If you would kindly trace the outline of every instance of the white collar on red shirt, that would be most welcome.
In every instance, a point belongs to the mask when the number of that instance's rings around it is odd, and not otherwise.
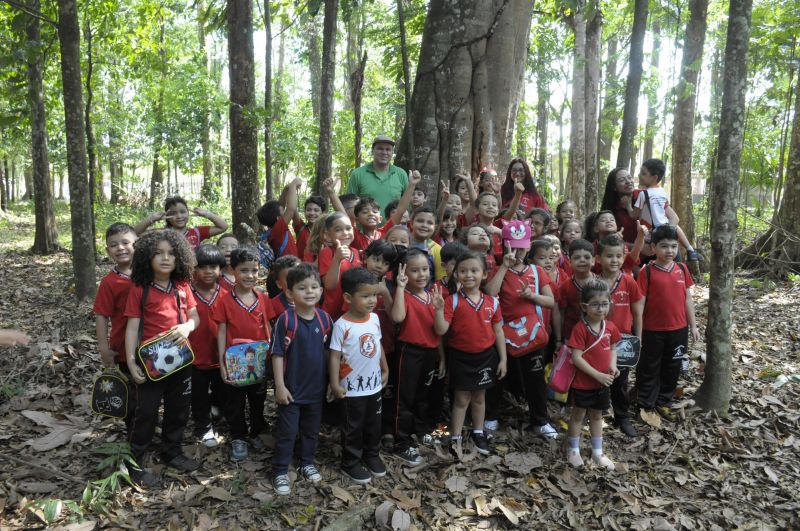
[[[116,266],[112,268],[111,273],[113,273],[119,276],[124,279],[129,280],[131,280],[131,276],[122,272],[118,270]]]
[[[465,292],[463,288],[459,288],[459,293],[471,307],[475,310],[479,309],[483,305],[485,298],[485,294],[482,292],[480,292],[480,297],[477,303],[474,303]]]
[[[221,289],[219,284],[216,284],[216,288],[213,294],[210,299],[206,299],[192,284],[191,289],[196,299],[198,299],[202,302],[208,306],[212,306],[218,297]]]
[[[255,297],[255,301],[252,305],[248,306],[237,295],[235,290],[231,290],[230,292],[235,302],[249,313],[253,312],[259,304],[260,298],[255,290],[253,290]]]
[[[160,291],[167,294],[171,293],[171,292],[173,288],[173,284],[171,280],[170,280],[166,288],[154,282],[151,282],[151,286]]]

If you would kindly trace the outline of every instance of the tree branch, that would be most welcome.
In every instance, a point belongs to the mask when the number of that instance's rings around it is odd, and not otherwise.
[[[39,11],[34,10],[25,5],[14,0],[0,0],[0,1],[5,3],[12,7],[17,9],[28,15],[38,19],[51,25],[58,30],[58,22],[50,18],[43,14]]]

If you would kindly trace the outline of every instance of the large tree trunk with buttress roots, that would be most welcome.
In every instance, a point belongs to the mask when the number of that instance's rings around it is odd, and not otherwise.
[[[459,172],[477,172],[484,166],[496,166],[508,163],[526,60],[533,3],[525,0],[466,0],[459,2],[431,0],[425,26],[412,99],[411,133],[413,137],[414,153],[409,152],[409,142],[405,134],[399,146],[397,164],[402,167],[419,169],[429,197],[435,198],[439,179],[449,179]]]

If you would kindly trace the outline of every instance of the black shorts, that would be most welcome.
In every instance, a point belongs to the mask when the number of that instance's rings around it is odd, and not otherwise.
[[[610,391],[608,387],[604,387],[591,390],[586,390],[571,388],[569,394],[569,403],[574,407],[604,411],[610,408]]]
[[[491,387],[497,383],[497,369],[499,361],[499,356],[494,345],[482,352],[471,353],[452,348],[448,348],[447,352],[448,356],[447,365],[451,389],[470,391],[485,389]]]

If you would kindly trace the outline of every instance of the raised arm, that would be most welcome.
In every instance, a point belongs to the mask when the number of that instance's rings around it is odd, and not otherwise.
[[[327,196],[333,209],[342,213],[347,214],[347,212],[335,191],[335,183],[333,178],[326,178],[321,185],[323,191]]]
[[[477,211],[475,205],[477,198],[477,194],[472,181],[468,175],[460,174],[456,175],[457,182],[463,180],[466,184],[469,197],[469,205],[462,209],[468,225],[471,224],[477,216]]]
[[[227,230],[228,226],[227,222],[220,216],[204,208],[193,208],[192,212],[197,215],[205,218],[212,222],[214,225],[209,231],[209,235],[212,236],[218,235],[223,233]]]
[[[440,286],[436,285],[435,284],[431,292],[433,305],[435,310],[434,317],[434,328],[437,334],[441,336],[447,333],[451,324],[444,319],[444,301]]]
[[[139,222],[133,227],[137,235],[141,235],[143,233],[153,224],[160,220],[163,220],[166,216],[166,212],[154,212]]]
[[[410,204],[415,189],[421,181],[421,175],[418,170],[413,170],[409,176],[409,182],[407,187],[400,199],[397,207],[394,213],[390,218],[394,226],[401,224],[402,214],[406,212]]]
[[[298,206],[297,195],[298,190],[301,186],[302,182],[300,178],[296,178],[284,188],[285,198],[285,208],[282,216],[287,225],[291,223]]]
[[[405,273],[406,265],[404,264],[399,264],[398,273],[395,280],[397,286],[391,313],[392,320],[396,323],[400,323],[406,319],[406,311],[404,297],[404,291],[408,281],[408,278]]]
[[[513,219],[516,214],[518,208],[524,191],[524,185],[520,182],[516,182],[514,186],[515,193],[510,202],[505,214],[504,214],[503,218],[509,220]]]

